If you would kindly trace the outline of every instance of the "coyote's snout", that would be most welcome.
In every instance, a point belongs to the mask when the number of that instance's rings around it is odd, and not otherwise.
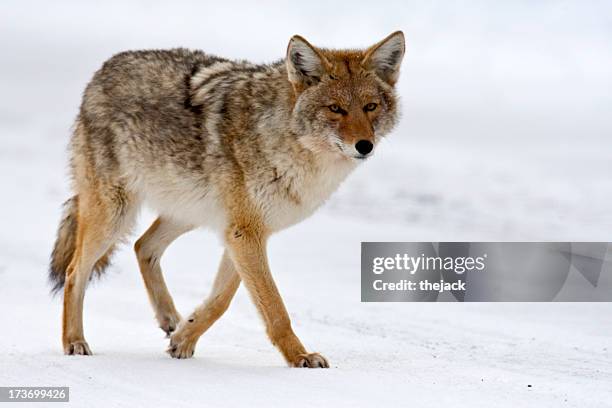
[[[92,354],[83,334],[82,315],[84,292],[93,271],[102,272],[116,244],[128,233],[140,206],[145,202],[160,215],[135,245],[140,270],[159,325],[170,337],[169,353],[176,358],[192,357],[198,338],[225,312],[241,281],[245,284],[265,323],[269,337],[292,367],[328,367],[328,361],[318,353],[309,353],[292,330],[290,320],[269,269],[266,254],[266,240],[271,234],[306,218],[322,204],[361,160],[371,155],[380,139],[392,129],[399,116],[394,88],[404,53],[404,36],[398,31],[366,50],[329,50],[315,47],[297,35],[289,41],[285,60],[265,66],[229,60],[186,49],[126,52],[114,56],[103,65],[86,88],[71,143],[71,162],[74,196],[67,201],[52,256],[50,275],[58,291],[64,285],[63,344],[65,354]],[[209,226],[221,234],[226,248],[209,298],[185,319],[181,318],[166,287],[159,262],[166,248],[180,235],[199,226]]]

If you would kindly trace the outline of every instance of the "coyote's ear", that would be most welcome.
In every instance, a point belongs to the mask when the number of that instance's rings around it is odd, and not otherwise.
[[[301,36],[295,35],[290,39],[287,50],[286,63],[289,81],[293,84],[296,89],[302,89],[318,82],[326,71],[330,64],[324,56],[313,46]]]
[[[364,68],[374,71],[380,78],[391,85],[393,85],[397,82],[399,75],[399,70],[405,51],[405,41],[403,31],[396,31],[378,43],[366,50],[366,54],[361,63]]]

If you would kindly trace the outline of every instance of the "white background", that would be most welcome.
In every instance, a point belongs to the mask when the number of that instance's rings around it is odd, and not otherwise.
[[[0,7],[0,253],[0,385],[70,385],[72,406],[169,406],[282,405],[369,406],[376,404],[423,406],[612,406],[612,307],[608,304],[362,304],[359,300],[359,241],[543,240],[610,241],[612,185],[612,6],[604,1],[426,2],[141,2],[57,2],[4,1]],[[92,284],[86,298],[85,331],[95,357],[66,357],[61,354],[60,329],[61,298],[50,298],[45,275],[63,200],[69,197],[66,146],[84,87],[95,70],[111,55],[125,49],[191,47],[227,57],[269,62],[282,58],[289,38],[297,32],[319,46],[358,47],[370,45],[398,28],[404,30],[408,46],[399,87],[403,105],[403,121],[370,161],[353,174],[324,208],[309,220],[273,238],[270,245],[271,266],[298,333],[307,346],[328,356],[332,370],[289,370],[265,337],[263,326],[245,291],[240,289],[229,311],[199,342],[194,360],[174,361],[163,353],[167,343],[154,321],[130,246],[154,216],[145,210],[131,241],[119,252],[104,281]],[[220,243],[209,233],[197,230],[176,241],[163,260],[167,280],[181,313],[186,314],[207,295],[221,251]]]

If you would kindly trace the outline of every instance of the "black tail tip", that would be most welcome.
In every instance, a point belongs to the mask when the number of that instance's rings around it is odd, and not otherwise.
[[[52,296],[54,296],[61,292],[64,286],[65,282],[65,275],[62,273],[55,270],[51,267],[49,270],[49,282],[51,286],[50,292]]]

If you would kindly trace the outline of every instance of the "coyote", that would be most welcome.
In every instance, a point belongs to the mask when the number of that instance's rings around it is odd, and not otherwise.
[[[291,367],[329,367],[328,361],[320,354],[307,351],[292,329],[290,319],[270,272],[266,254],[266,242],[270,235],[310,216],[360,162],[371,156],[376,144],[391,131],[399,117],[395,87],[405,49],[403,32],[397,31],[366,50],[334,50],[315,47],[299,35],[291,37],[284,59],[266,66],[225,59],[199,52],[181,49],[123,52],[112,57],[98,70],[86,88],[70,144],[73,196],[66,203],[51,258],[50,277],[57,292],[63,287],[62,343],[65,355],[91,355],[91,351],[84,337],[82,320],[84,293],[91,276],[103,272],[116,245],[128,234],[142,203],[157,211],[158,217],[134,246],[143,280],[160,327],[171,338],[167,352],[174,358],[191,358],[198,338],[225,312],[240,283],[244,283],[264,322],[270,339]],[[184,320],[179,316],[165,283],[159,261],[166,248],[179,236],[197,227],[209,227],[221,236],[225,249],[209,298]]]

